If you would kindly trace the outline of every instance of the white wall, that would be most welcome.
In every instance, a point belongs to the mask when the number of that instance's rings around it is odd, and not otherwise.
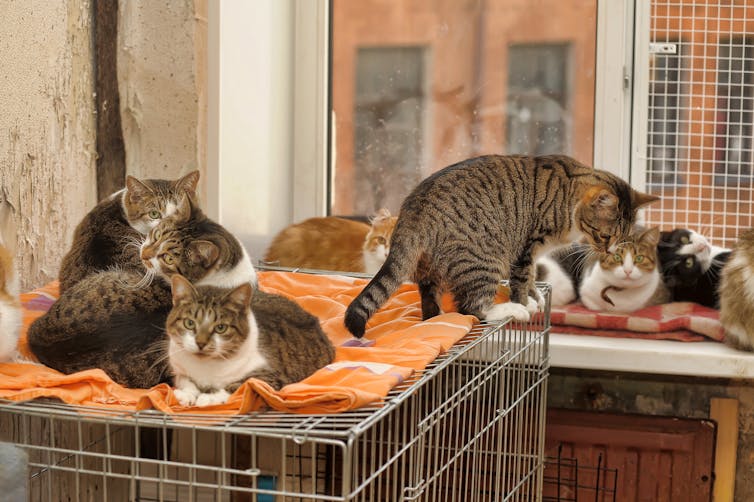
[[[224,0],[220,2],[209,2],[208,23],[208,93],[207,198],[205,202],[208,213],[240,238],[249,250],[254,261],[261,257],[272,235],[291,221],[293,202],[292,190],[293,154],[293,37],[294,15],[293,0]]]

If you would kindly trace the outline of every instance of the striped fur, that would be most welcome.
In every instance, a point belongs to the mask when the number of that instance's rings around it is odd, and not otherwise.
[[[565,156],[543,156],[539,157],[490,155],[470,159],[444,168],[421,182],[403,202],[391,243],[391,251],[384,265],[346,311],[345,326],[357,337],[363,336],[366,322],[404,281],[413,279],[418,284],[422,300],[422,314],[425,319],[440,313],[438,297],[445,290],[453,294],[460,312],[475,315],[480,318],[497,319],[510,315],[526,321],[535,298],[533,261],[540,251],[584,237],[597,249],[606,250],[628,233],[635,219],[637,208],[658,198],[634,191],[626,182],[608,172],[593,169]],[[512,305],[493,310],[493,301],[498,281],[510,277]]]

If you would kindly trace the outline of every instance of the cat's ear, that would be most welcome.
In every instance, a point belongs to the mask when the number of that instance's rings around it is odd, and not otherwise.
[[[250,308],[251,301],[253,294],[253,290],[252,286],[248,283],[244,283],[233,290],[226,296],[226,300],[227,299],[235,304],[240,306],[246,309]]]
[[[173,307],[184,301],[192,300],[196,292],[192,284],[185,278],[179,274],[175,274],[171,278],[172,295]]]
[[[199,179],[200,175],[200,170],[194,170],[174,182],[174,187],[177,192],[182,192],[195,193]]]
[[[126,187],[129,198],[132,202],[136,202],[146,196],[153,193],[151,189],[146,184],[134,177],[129,175],[130,176],[126,176]]]
[[[631,199],[632,197],[631,204],[633,209],[637,209],[654,202],[660,200],[660,197],[653,195],[640,192],[632,189]]]
[[[195,208],[193,199],[186,191],[182,195],[174,214],[174,218],[177,223],[185,223],[190,220]]]
[[[655,247],[658,245],[660,237],[660,231],[658,227],[654,227],[646,230],[642,232],[640,236],[640,240],[644,242],[650,246]]]
[[[607,211],[614,211],[618,206],[619,199],[614,193],[604,186],[592,186],[586,191],[582,201],[589,205],[593,209],[598,212]]]
[[[188,256],[190,261],[194,264],[198,264],[207,270],[215,263],[219,256],[219,247],[210,241],[202,240],[195,240],[190,243],[188,247]]]
[[[391,217],[391,215],[390,211],[386,208],[380,208],[374,215],[371,219],[372,223],[380,221],[385,220]]]

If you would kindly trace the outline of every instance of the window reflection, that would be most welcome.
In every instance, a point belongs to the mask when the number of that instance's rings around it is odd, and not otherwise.
[[[402,200],[420,179],[443,167],[467,158],[487,153],[567,153],[588,164],[593,160],[593,137],[596,17],[596,0],[359,0],[333,0],[332,47],[332,105],[334,113],[333,185],[331,214],[371,214],[382,206],[397,214]]]

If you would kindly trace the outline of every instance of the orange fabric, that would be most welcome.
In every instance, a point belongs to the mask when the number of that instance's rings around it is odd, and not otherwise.
[[[421,322],[418,291],[414,285],[405,284],[369,322],[364,341],[354,340],[343,325],[343,314],[348,304],[363,288],[367,281],[350,277],[282,272],[259,272],[260,289],[291,298],[320,319],[323,328],[336,347],[335,363],[319,370],[303,381],[289,385],[276,392],[262,381],[251,379],[239,388],[225,404],[200,408],[179,406],[169,385],[162,384],[149,389],[129,389],[116,384],[101,370],[95,369],[67,375],[38,364],[28,363],[0,363],[0,397],[18,401],[42,397],[56,397],[68,403],[128,410],[154,408],[169,413],[189,412],[228,415],[250,412],[266,406],[276,410],[303,413],[333,413],[357,408],[380,400],[393,387],[430,362],[464,336],[476,321],[474,317],[452,312]],[[26,331],[33,320],[43,314],[57,296],[57,282],[21,296],[24,307],[24,327],[19,347],[23,354],[28,354]],[[445,312],[452,310],[452,299],[445,297],[442,302]]]

